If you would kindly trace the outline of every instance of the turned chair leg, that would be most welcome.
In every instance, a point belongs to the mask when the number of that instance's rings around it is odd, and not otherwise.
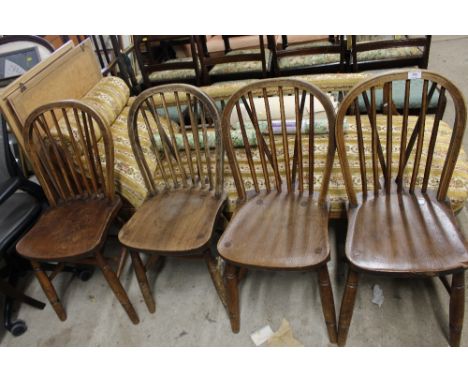
[[[225,281],[226,289],[227,305],[231,326],[233,333],[238,333],[240,329],[239,299],[238,280],[238,268],[231,264],[227,263],[225,270]]]
[[[102,272],[106,280],[124,309],[128,315],[133,324],[139,324],[139,319],[137,314],[133,306],[130,301],[126,292],[116,275],[112,270],[104,258],[101,253],[97,253],[96,258],[97,264]]]
[[[338,327],[338,346],[344,346],[346,343],[349,328],[353,313],[356,295],[358,284],[358,274],[355,270],[349,269],[345,289],[343,296],[340,312],[339,322]]]
[[[207,267],[216,290],[219,297],[224,307],[227,307],[226,294],[226,289],[224,285],[223,278],[218,266],[216,259],[213,257],[209,251],[206,252],[204,256]]]
[[[464,271],[463,271],[452,274],[452,283],[451,287],[450,300],[449,317],[450,327],[449,342],[450,346],[460,346],[460,341],[462,332],[464,315],[465,287],[465,278]]]
[[[130,251],[131,260],[139,285],[142,294],[145,302],[150,313],[154,313],[156,309],[156,305],[146,274],[145,268],[139,254],[135,251]]]
[[[336,315],[332,289],[330,281],[328,269],[327,264],[318,270],[318,276],[320,296],[321,300],[322,308],[330,342],[333,343],[337,343],[337,334]]]
[[[65,321],[67,317],[63,306],[51,281],[47,275],[42,269],[39,263],[35,260],[31,260],[31,264],[35,274],[41,286],[49,301],[56,313],[58,317],[61,321]]]

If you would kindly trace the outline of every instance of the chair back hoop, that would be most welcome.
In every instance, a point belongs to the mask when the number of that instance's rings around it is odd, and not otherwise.
[[[326,199],[335,150],[335,112],[331,99],[316,86],[301,80],[287,78],[259,80],[240,89],[229,98],[224,110],[222,120],[223,141],[232,171],[240,202],[246,200],[251,194],[246,188],[253,188],[253,194],[257,194],[264,189],[269,192],[273,189],[281,193],[286,181],[287,192],[307,192],[310,196],[314,195],[314,178],[320,179],[316,157],[316,146],[317,134],[315,130],[318,120],[317,110],[326,117],[321,120],[328,132],[327,148],[323,150],[326,156],[320,190],[318,194],[318,202],[324,204]],[[239,160],[241,156],[246,159],[250,172],[249,176],[241,174]],[[240,136],[235,146],[243,148],[234,148],[234,137],[238,132]],[[260,163],[256,162],[255,152]],[[290,94],[287,98],[284,94]],[[284,176],[280,173],[284,170]]]
[[[449,185],[460,150],[466,123],[466,108],[463,96],[459,89],[448,79],[434,72],[419,69],[394,71],[365,80],[353,87],[343,100],[337,113],[336,128],[336,136],[337,148],[349,201],[351,206],[356,206],[358,202],[346,150],[344,128],[344,120],[349,113],[354,114],[356,119],[355,127],[359,158],[360,181],[362,197],[367,198],[369,194],[369,183],[372,183],[373,193],[376,197],[381,189],[390,194],[396,182],[398,193],[408,186],[410,193],[414,193],[416,186],[420,187],[422,193],[426,193],[431,175],[436,142],[439,131],[439,126],[444,114],[447,93],[451,96],[454,105],[455,119],[444,163],[438,183],[437,200],[445,201]],[[422,91],[416,95],[420,98],[419,112],[416,122],[413,127],[409,116],[411,88],[416,88],[414,81],[422,81]],[[404,81],[404,100],[400,111],[396,109],[394,94],[395,81]],[[360,110],[364,104],[371,132],[370,149],[366,149],[366,143],[364,138],[365,130]],[[435,116],[427,116],[427,110],[433,97],[438,97]],[[381,103],[383,114],[379,120],[377,114],[377,101],[378,91],[382,92]],[[367,175],[366,164],[369,154],[371,158],[371,175]],[[393,124],[397,119],[402,129],[396,128]],[[398,161],[392,159],[398,151]],[[355,136],[347,134],[348,140]],[[381,182],[381,174],[383,178],[383,186]],[[385,146],[381,143],[385,139]],[[425,165],[421,165],[425,159]],[[428,134],[425,139],[426,130]]]
[[[223,191],[223,149],[219,114],[213,100],[203,92],[194,86],[186,84],[167,84],[150,88],[143,92],[136,98],[129,111],[128,130],[131,145],[141,173],[150,196],[157,194],[159,188],[170,189],[193,187],[199,187],[214,192],[216,196],[221,196]],[[159,185],[158,180],[163,180]]]
[[[114,159],[113,142],[109,128],[105,126],[101,118],[92,108],[77,100],[64,100],[43,105],[34,110],[28,117],[25,124],[25,146],[30,155],[34,171],[45,192],[50,205],[55,206],[62,203],[79,199],[98,198],[106,198],[112,201],[115,196],[114,191]]]

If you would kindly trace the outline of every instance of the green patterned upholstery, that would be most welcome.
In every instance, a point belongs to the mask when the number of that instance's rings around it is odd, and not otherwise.
[[[217,64],[210,70],[209,75],[220,75],[240,73],[250,73],[255,72],[262,73],[262,63],[259,59],[258,61],[246,61],[226,63]],[[231,51],[225,55],[229,56],[244,54],[256,54],[260,53],[260,49],[244,49],[240,50]],[[271,51],[265,48],[266,71],[269,71],[271,63]]]
[[[418,47],[394,47],[392,48],[378,49],[360,52],[357,52],[357,61],[360,62],[364,61],[383,60],[387,59],[408,58],[415,58],[422,57],[423,51]]]
[[[292,56],[288,56],[282,57],[278,59],[278,65],[280,70],[291,69],[305,69],[313,66],[329,64],[338,63],[340,62],[340,54],[336,53],[327,53],[323,54],[311,54]]]
[[[159,82],[167,80],[174,80],[178,79],[183,80],[192,80],[196,78],[196,74],[195,69],[173,69],[171,70],[166,70],[156,71],[149,74],[149,78],[151,82]],[[168,60],[163,63],[171,63],[190,62],[193,60],[192,57],[185,57],[183,58],[179,58]]]

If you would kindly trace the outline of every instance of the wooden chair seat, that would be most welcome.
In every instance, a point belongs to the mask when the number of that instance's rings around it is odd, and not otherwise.
[[[100,247],[107,233],[109,226],[115,217],[121,205],[121,200],[116,196],[112,202],[106,199],[91,199],[74,201],[54,207],[43,213],[35,225],[20,241],[17,245],[17,250],[22,256],[39,261],[66,260],[74,259],[92,254]]]
[[[425,276],[443,272],[468,268],[468,252],[465,240],[459,230],[453,213],[449,207],[437,201],[431,193],[424,194],[418,193],[412,194],[405,192],[399,194],[395,192],[367,200],[357,207],[349,209],[349,222],[346,249],[348,258],[353,265],[359,268],[374,272],[392,272],[404,275],[406,273],[413,275],[418,273]]]
[[[221,256],[230,262],[244,266],[274,269],[295,269],[313,268],[327,262],[329,258],[328,229],[328,213],[327,208],[318,206],[316,201],[307,195],[302,196],[297,193],[278,192],[272,191],[269,193],[263,192],[248,201],[233,217],[218,244],[218,250]]]
[[[119,240],[125,246],[132,249],[152,253],[176,254],[183,255],[193,252],[198,253],[209,245],[217,219],[226,200],[226,196],[215,197],[213,193],[207,190],[193,189],[182,189],[159,193],[143,203],[130,220],[122,229],[119,234]]]

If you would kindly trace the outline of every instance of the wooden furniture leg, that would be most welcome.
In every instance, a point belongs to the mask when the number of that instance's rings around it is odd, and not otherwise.
[[[116,274],[119,279],[121,275],[124,268],[128,257],[128,253],[127,249],[123,247],[120,254],[118,266]]]
[[[226,294],[226,289],[224,285],[223,278],[218,266],[216,259],[213,257],[209,251],[207,251],[204,256],[207,267],[211,277],[213,283],[216,289],[218,295],[221,301],[225,308],[227,307]]]
[[[144,298],[146,304],[150,313],[154,313],[156,309],[156,306],[154,298],[150,288],[146,274],[145,268],[139,254],[135,251],[130,251],[131,258],[133,267],[139,284],[140,289]]]
[[[67,317],[66,318],[66,313],[61,302],[60,301],[56,291],[52,283],[45,272],[41,268],[40,263],[34,260],[31,260],[31,264],[35,274],[42,288],[54,310],[61,321],[65,321]]]
[[[131,303],[125,290],[116,275],[109,266],[104,258],[101,253],[97,253],[96,258],[97,264],[102,272],[112,290],[131,320],[133,324],[138,324],[139,320],[138,316]]]
[[[464,312],[465,290],[465,278],[464,271],[453,273],[450,297],[449,319],[450,327],[449,342],[450,346],[460,346],[460,341],[462,332],[463,324]]]
[[[318,274],[319,288],[322,307],[323,313],[327,328],[329,339],[331,343],[337,343],[337,334],[336,315],[332,289],[327,264],[318,270]]]
[[[228,312],[230,320],[232,332],[234,333],[238,333],[240,329],[239,299],[238,282],[238,268],[231,264],[227,263],[225,271],[225,278],[226,292]]]
[[[339,322],[338,329],[338,346],[344,346],[346,343],[349,328],[352,317],[358,284],[358,273],[351,269],[349,269],[345,289],[343,296],[340,312]]]

